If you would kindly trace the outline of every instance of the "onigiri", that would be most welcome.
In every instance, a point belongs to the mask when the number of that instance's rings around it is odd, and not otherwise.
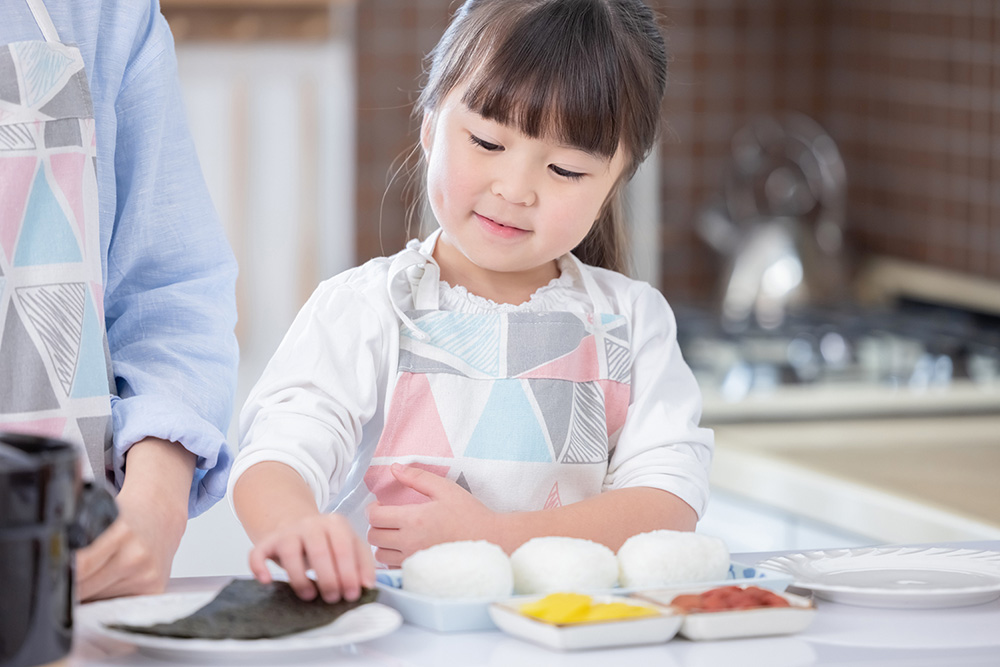
[[[510,559],[499,545],[482,540],[441,543],[414,553],[403,561],[401,568],[402,588],[413,593],[442,598],[497,598],[509,596],[513,588],[513,577]]]
[[[618,578],[618,564],[614,552],[604,545],[584,539],[556,536],[532,538],[514,551],[510,558],[513,570],[515,593],[520,594],[546,593],[560,591],[577,591],[610,589],[616,586]]]
[[[620,548],[617,555],[620,585],[627,588],[647,588],[682,583],[723,580],[727,577],[731,558],[725,541],[715,537],[689,532],[666,530],[657,530],[632,536]]]

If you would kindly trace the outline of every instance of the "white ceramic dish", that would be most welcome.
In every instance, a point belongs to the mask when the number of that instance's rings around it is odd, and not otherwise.
[[[774,592],[789,602],[790,607],[769,607],[723,611],[679,613],[684,618],[678,634],[690,640],[710,640],[744,638],[774,635],[792,634],[803,630],[813,622],[817,609],[809,598],[780,591]],[[716,586],[676,587],[635,593],[630,597],[668,606],[676,596],[684,594],[700,594]]]
[[[783,572],[794,578],[795,586],[810,590],[817,596],[831,601],[871,607],[943,608],[985,603],[1000,597],[1000,552],[965,549],[941,548],[894,547],[826,550],[790,554],[762,561],[759,566]]]
[[[441,632],[494,630],[497,626],[489,613],[489,605],[499,600],[487,598],[457,599],[439,598],[417,594],[401,589],[401,575],[399,570],[382,570],[378,574],[379,601],[398,610],[406,622],[425,628]],[[792,581],[792,577],[785,573],[734,562],[730,566],[727,579],[714,582],[704,582],[705,587],[746,583],[751,583],[770,590],[783,591]],[[632,589],[615,589],[611,591],[598,591],[595,593],[622,595],[630,593]]]
[[[81,605],[75,612],[76,625],[84,630],[136,646],[140,652],[158,658],[188,663],[193,659],[210,660],[246,661],[279,655],[283,656],[361,642],[387,635],[402,625],[402,618],[396,610],[380,603],[369,603],[346,613],[328,625],[276,639],[236,640],[184,639],[146,635],[111,629],[106,624],[122,623],[142,625],[176,620],[193,612],[214,598],[216,591],[129,597]]]
[[[558,650],[569,650],[663,643],[674,637],[682,624],[682,617],[660,606],[640,600],[628,600],[628,603],[651,608],[657,612],[657,616],[623,619],[611,621],[560,625],[545,622],[524,615],[518,610],[521,606],[544,597],[543,595],[516,597],[489,605],[488,610],[490,617],[501,630],[516,637]],[[594,595],[593,603],[621,602],[623,597],[611,595]]]

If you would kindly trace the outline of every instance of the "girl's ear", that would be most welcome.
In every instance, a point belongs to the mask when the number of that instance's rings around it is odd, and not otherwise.
[[[420,142],[425,157],[429,154],[433,141],[435,115],[431,112],[425,112],[423,116],[420,135]]]

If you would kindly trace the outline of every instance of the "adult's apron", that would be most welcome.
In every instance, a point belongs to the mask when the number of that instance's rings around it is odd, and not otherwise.
[[[423,502],[426,497],[398,483],[388,467],[395,462],[414,465],[455,481],[494,511],[532,511],[569,504],[602,492],[614,438],[624,422],[629,403],[631,362],[628,321],[613,312],[584,268],[577,265],[595,312],[510,312],[470,313],[439,310],[439,272],[436,265],[411,247],[397,258],[399,265],[424,262],[423,274],[414,288],[414,309],[401,314],[398,372],[383,431],[363,481],[381,503],[394,505]],[[390,269],[390,282],[401,268]]]
[[[67,439],[86,449],[85,477],[106,473],[111,447],[111,375],[104,320],[102,276],[99,233],[95,127],[93,108],[82,55],[76,46],[62,44],[42,0],[26,0],[44,39],[0,45],[0,430],[11,430]]]

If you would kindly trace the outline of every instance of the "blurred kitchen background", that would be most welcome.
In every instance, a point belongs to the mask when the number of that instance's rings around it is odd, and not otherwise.
[[[1000,3],[993,0],[657,0],[651,3],[664,18],[671,58],[663,141],[634,180],[630,193],[635,276],[657,285],[677,311],[682,347],[706,394],[704,423],[717,429],[712,504],[698,530],[722,536],[737,551],[1000,537]],[[416,142],[417,121],[409,115],[424,63],[457,0],[161,0],[174,33],[187,110],[207,181],[240,263],[238,334],[243,355],[237,410],[298,309],[319,281],[374,256],[395,252],[407,240],[406,213],[413,200],[399,162]],[[247,541],[225,502],[190,524],[173,570],[176,575],[246,572]]]

